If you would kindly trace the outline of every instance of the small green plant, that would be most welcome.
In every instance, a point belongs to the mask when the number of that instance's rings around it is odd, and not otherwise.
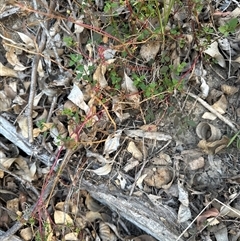
[[[236,146],[239,150],[240,148],[240,129],[230,140],[227,146],[228,147],[234,143],[236,143]]]
[[[122,78],[120,77],[114,69],[112,69],[109,73],[109,77],[111,81],[111,82],[115,89],[119,90],[121,87]]]
[[[41,130],[44,128],[44,124],[46,123],[46,119],[41,119],[43,120],[39,120],[36,122],[36,126]]]
[[[63,41],[66,45],[68,47],[73,47],[75,45],[72,37],[68,36],[65,36],[63,39]]]
[[[231,33],[232,33],[236,30],[236,26],[237,27],[239,23],[237,18],[233,18],[229,20],[226,24],[219,27],[218,30],[226,37]]]
[[[76,53],[69,55],[70,59],[69,63],[69,67],[73,67],[77,75],[77,79],[82,79],[87,81],[92,84],[93,82],[91,75],[92,76],[94,70],[94,66],[87,66],[83,64],[83,56],[79,54],[74,54]]]

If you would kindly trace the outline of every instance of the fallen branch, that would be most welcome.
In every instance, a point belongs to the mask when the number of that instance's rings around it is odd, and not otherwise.
[[[156,206],[149,206],[149,200],[142,197],[137,197],[125,195],[121,194],[120,190],[116,189],[110,191],[107,185],[97,185],[93,184],[89,181],[83,179],[81,182],[81,188],[87,190],[91,196],[117,213],[122,217],[126,219],[149,234],[155,238],[160,241],[176,241],[180,233],[180,230],[178,230],[177,217],[172,214],[168,209],[162,205]]]
[[[50,156],[44,153],[38,153],[42,150],[39,150],[39,147],[35,148],[30,144],[28,142],[21,134],[17,133],[16,128],[16,127],[7,120],[1,115],[0,116],[0,134],[2,135],[11,142],[18,147],[23,151],[30,156],[32,156],[39,160],[46,165],[49,166],[51,165],[53,160],[54,160],[54,157],[50,157]]]

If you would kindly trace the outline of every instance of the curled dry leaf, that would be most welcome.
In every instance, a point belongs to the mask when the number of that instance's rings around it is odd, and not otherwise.
[[[16,56],[14,48],[10,48],[9,51],[7,51],[6,55],[5,55],[7,59],[8,62],[13,66],[14,66],[14,70],[18,71],[22,71],[26,69],[28,67],[23,66],[21,62],[18,59],[17,54]]]
[[[225,136],[223,136],[221,140],[219,140],[212,142],[207,142],[206,140],[202,140],[198,143],[198,147],[202,149],[203,149],[204,152],[208,154],[216,154],[218,153],[227,146],[229,142],[229,138]]]
[[[224,58],[222,54],[219,51],[218,47],[218,43],[215,41],[203,52],[205,53],[216,59],[218,64],[222,67],[224,68],[226,67],[226,63]]]
[[[120,189],[125,189],[127,182],[125,178],[120,174],[119,173],[116,180],[116,184],[122,188]]]
[[[98,162],[99,160],[99,162],[104,164],[108,163],[112,163],[111,159],[110,161],[105,158],[101,155],[97,153],[92,152],[88,150],[87,149],[86,156],[89,157],[93,157],[97,159]]]
[[[27,117],[21,116],[17,119],[19,120],[17,121],[19,126],[21,130],[21,133],[23,137],[28,138],[28,122]]]
[[[220,139],[221,137],[221,133],[220,129],[219,129],[212,125],[206,122],[201,122],[197,125],[196,129],[196,133],[198,136],[198,137],[202,139],[210,142],[211,141],[215,141]]]
[[[119,97],[115,96],[113,97],[112,98],[112,111],[114,112],[121,122],[129,118],[130,116],[130,114],[128,113],[124,113],[123,111],[124,107],[122,103],[120,103],[120,101]]]
[[[111,230],[109,226],[103,222],[100,222],[99,225],[99,235],[102,241],[117,241],[117,238]]]
[[[121,84],[122,89],[126,91],[128,93],[127,98],[130,101],[134,103],[135,108],[137,108],[139,105],[140,99],[140,95],[138,91],[138,90],[134,84],[132,80],[126,73],[127,72],[124,72],[124,76],[122,86]]]
[[[186,189],[183,184],[183,182],[179,181],[178,182],[178,187],[179,195],[178,199],[184,206],[188,206],[189,204],[188,193]]]
[[[109,174],[110,173],[112,168],[112,164],[107,164],[97,169],[93,170],[91,170],[91,171],[100,176]]]
[[[97,82],[101,88],[104,88],[108,86],[107,79],[106,81],[105,74],[107,70],[107,66],[111,64],[116,60],[114,59],[108,59],[108,60],[98,66],[96,70],[93,75],[93,80]]]
[[[122,130],[118,130],[114,133],[109,135],[106,140],[104,145],[104,149],[103,153],[104,155],[108,155],[116,151],[120,144],[120,139],[122,132]]]
[[[172,165],[172,161],[169,155],[162,152],[161,151],[158,157],[154,157],[151,161],[154,165],[162,165],[160,166]]]
[[[85,103],[84,98],[84,96],[82,92],[79,87],[75,84],[74,84],[72,89],[69,95],[68,94],[68,99],[71,101],[81,109],[85,111],[86,114],[88,114],[90,110],[89,106]]]
[[[216,208],[212,208],[204,212],[200,215],[199,215],[197,219],[197,224],[199,230],[202,226],[205,220],[210,217],[216,217],[219,215],[219,211]]]
[[[142,175],[137,179],[136,186],[140,188],[138,189],[143,189],[143,185],[142,184],[144,180],[147,176],[148,174],[147,173]]]
[[[139,165],[139,161],[132,158],[128,160],[126,165],[125,165],[123,169],[126,173],[127,172],[131,170],[135,167]]]
[[[134,158],[138,160],[142,160],[143,156],[143,155],[139,149],[137,147],[133,141],[130,141],[127,148],[127,151],[131,153]]]
[[[23,179],[30,182],[34,180],[37,168],[36,166],[36,162],[31,163],[30,168],[29,167],[27,162],[23,157],[20,157],[16,158],[15,162],[17,165],[18,166],[18,170],[14,171],[13,172],[18,175],[22,177],[22,179]]]

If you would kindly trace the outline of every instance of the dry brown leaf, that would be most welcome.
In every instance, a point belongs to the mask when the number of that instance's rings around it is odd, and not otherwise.
[[[78,237],[78,233],[76,232],[73,232],[69,233],[64,236],[64,240],[69,241],[78,241],[79,240]]]
[[[91,194],[87,194],[86,198],[85,203],[88,209],[89,210],[94,212],[98,212],[104,207],[102,206],[94,199],[89,195]]]
[[[102,222],[100,222],[99,225],[99,235],[102,241],[117,241],[117,239],[116,235],[112,232],[110,228],[106,223]]]
[[[144,178],[144,182],[149,186],[152,186],[158,188],[162,188],[162,186],[166,185],[172,181],[173,177],[173,173],[169,168],[165,167],[158,167],[151,165],[143,170],[143,175],[146,174],[148,175]]]
[[[42,127],[40,128],[34,128],[33,131],[33,137],[36,137],[40,135],[38,134],[45,132],[49,130],[53,127],[54,123],[43,123]]]
[[[158,157],[155,157],[151,160],[152,164],[157,165],[166,166],[170,166],[172,165],[172,161],[169,155],[165,153],[161,152],[160,153]]]
[[[105,75],[107,68],[108,65],[112,64],[115,60],[116,59],[108,59],[108,60],[98,66],[94,74],[93,75],[93,80],[97,82],[101,88],[104,88],[108,86],[107,79],[106,81]]]
[[[204,167],[205,163],[205,161],[203,157],[199,157],[198,159],[193,160],[189,162],[189,166],[190,170],[197,170]]]
[[[80,25],[84,22],[83,21],[84,15],[81,15],[75,22],[74,27],[75,29],[74,33],[82,33],[84,29],[85,28]]]
[[[85,111],[86,115],[87,114],[91,111],[90,110],[89,106],[85,103],[84,98],[84,96],[80,88],[75,84],[74,84],[72,89],[69,95],[68,94],[68,99],[71,101],[81,109]]]
[[[26,69],[28,67],[23,66],[21,62],[18,59],[17,54],[16,56],[14,48],[10,48],[6,53],[6,55],[5,55],[7,59],[8,62],[13,66],[14,66],[14,70],[18,71],[22,71]]]
[[[29,241],[32,240],[33,236],[33,233],[31,228],[30,227],[26,227],[28,228],[25,228],[20,231],[20,235],[25,241]]]
[[[221,150],[227,146],[229,142],[229,138],[225,136],[223,136],[221,140],[219,140],[212,142],[207,142],[206,140],[202,140],[198,143],[198,147],[202,149],[203,149],[204,152],[208,154],[216,154],[220,152]]]
[[[202,116],[203,119],[214,120],[217,118],[216,115],[215,115],[210,112],[205,112]]]
[[[34,180],[35,178],[36,171],[37,167],[36,166],[36,162],[31,163],[30,169],[28,165],[28,163],[24,159],[23,157],[19,157],[17,158],[16,158],[15,162],[18,166],[18,169],[20,170],[12,171],[16,174],[20,176],[25,180],[30,182]]]
[[[27,117],[21,116],[20,116],[17,121],[18,124],[21,130],[21,133],[23,137],[28,138],[28,122]]]
[[[21,33],[22,32],[17,32],[19,35],[21,39],[26,45],[26,46],[30,48],[34,48],[35,46],[35,44],[33,38],[31,38],[25,34]]]
[[[131,153],[134,158],[138,160],[142,160],[143,156],[143,155],[139,149],[137,147],[133,141],[130,141],[127,148],[127,151]]]
[[[4,111],[8,111],[11,107],[11,103],[12,103],[11,99],[7,97],[5,92],[4,91],[0,91],[0,112]]]
[[[100,176],[109,174],[111,172],[112,168],[112,164],[107,164],[97,169],[93,170],[91,170],[91,171]]]
[[[100,213],[98,212],[97,212],[90,211],[86,213],[86,219],[89,220],[87,221],[91,223],[98,219],[102,220],[102,217]]]
[[[118,148],[120,144],[120,139],[122,134],[122,130],[118,130],[114,133],[109,135],[106,140],[104,145],[104,149],[103,154],[108,156],[110,154],[116,151]]]
[[[224,68],[226,67],[226,63],[224,58],[222,54],[219,52],[218,45],[217,41],[215,41],[203,52],[205,53],[216,59],[218,64],[222,67]]]
[[[0,61],[0,76],[5,76],[18,78],[19,77],[17,71],[14,70],[4,66]]]
[[[204,212],[199,216],[197,218],[197,223],[198,229],[200,229],[205,220],[210,217],[217,217],[219,215],[219,211],[215,208],[212,208]]]
[[[228,103],[226,98],[225,95],[222,95],[220,99],[212,105],[213,108],[221,114],[224,114],[226,111]]]
[[[56,210],[55,210],[54,214],[54,218],[55,224],[73,225],[73,221],[71,217],[66,213],[62,211]]]
[[[127,98],[130,101],[134,103],[135,108],[138,108],[139,106],[140,99],[140,95],[138,91],[138,90],[134,84],[132,80],[126,73],[127,72],[124,72],[124,76],[122,86],[121,84],[122,89],[128,93]]]
[[[145,44],[142,45],[140,50],[140,54],[142,58],[148,62],[148,61],[153,60],[154,60],[156,56],[159,51],[160,47],[160,42],[156,40],[154,41],[150,41]]]

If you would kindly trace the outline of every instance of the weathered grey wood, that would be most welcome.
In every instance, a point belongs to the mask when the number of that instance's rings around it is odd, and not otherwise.
[[[10,237],[5,241],[24,241],[18,237],[14,235]],[[0,237],[6,233],[0,229]]]
[[[112,210],[118,213],[122,217],[128,220],[132,223],[160,241],[176,241],[181,232],[177,230],[178,225],[175,217],[166,207],[162,206],[150,206],[148,199],[144,200],[143,198],[135,197],[130,197],[126,195],[121,194],[119,190],[110,191],[106,185],[100,185],[100,186],[92,184],[91,182],[83,179],[81,182],[81,187],[89,192],[91,196],[100,202],[108,206]]]
[[[45,153],[39,153],[39,147],[36,147],[34,151],[34,146],[28,143],[27,139],[23,138],[23,136],[16,131],[16,127],[11,124],[10,122],[0,115],[0,134],[1,134],[7,139],[18,147],[30,156],[36,157],[38,159],[43,163],[48,166],[50,166],[53,158],[49,157],[50,156]]]

